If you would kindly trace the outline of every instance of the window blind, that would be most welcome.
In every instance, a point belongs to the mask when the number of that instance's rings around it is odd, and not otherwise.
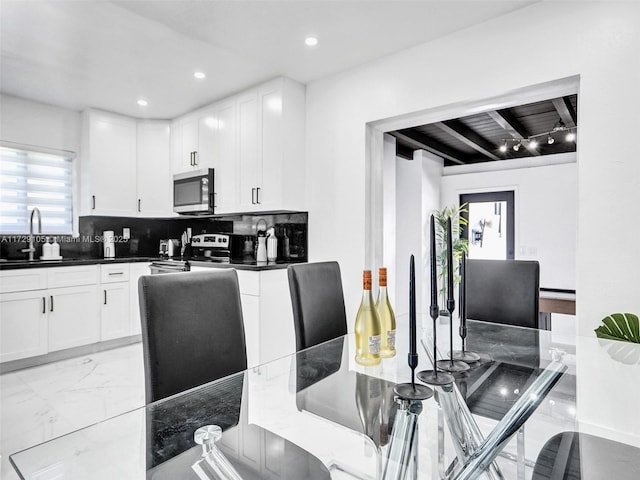
[[[73,154],[69,152],[47,153],[16,147],[0,146],[0,234],[25,234],[29,232],[29,223],[31,212],[36,206],[40,211],[42,219],[42,234],[72,234],[73,228],[72,196],[73,188]],[[34,234],[37,230],[37,223],[34,217]]]

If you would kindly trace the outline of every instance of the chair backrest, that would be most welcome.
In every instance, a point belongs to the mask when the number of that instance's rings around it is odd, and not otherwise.
[[[288,278],[292,304],[297,351],[307,348],[346,334],[347,330],[345,307],[340,270],[338,262],[320,262],[288,266]]]
[[[468,319],[533,328],[538,328],[539,306],[539,263],[536,261],[468,259],[466,265],[466,311]]]
[[[145,387],[147,404],[151,402],[246,369],[247,365],[244,326],[236,271],[231,269],[212,269],[206,272],[177,273],[141,276],[139,280],[139,293],[145,373]]]

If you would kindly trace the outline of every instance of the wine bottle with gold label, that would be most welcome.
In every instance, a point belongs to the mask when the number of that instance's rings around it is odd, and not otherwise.
[[[376,304],[376,308],[378,312],[381,324],[381,345],[380,356],[384,358],[388,358],[396,355],[395,343],[396,335],[396,325],[395,316],[388,296],[387,287],[387,270],[384,266],[379,269],[379,290]]]
[[[363,294],[361,304],[357,314],[355,326],[356,348],[356,355],[355,359],[357,363],[367,366],[372,366],[380,363],[381,331],[381,325],[377,310],[374,304],[371,290],[372,286],[372,275],[370,270],[363,271]]]

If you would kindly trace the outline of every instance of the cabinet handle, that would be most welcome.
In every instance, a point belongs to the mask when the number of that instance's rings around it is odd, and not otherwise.
[[[107,292],[106,290],[102,290],[104,291],[104,305],[108,304],[107,303]]]
[[[43,295],[42,300],[42,313],[45,314],[46,312],[46,299]]]
[[[138,199],[138,212],[141,212],[141,199]]]
[[[213,202],[214,210],[217,206],[217,201],[216,203],[217,197],[217,193],[214,192],[214,200]]]
[[[193,166],[193,152],[190,152],[190,165]]]
[[[256,204],[260,204],[259,194],[260,192],[260,187],[257,187],[256,190]]]
[[[194,166],[197,166],[198,164],[198,153],[199,152],[195,151],[192,153],[194,154],[193,159],[194,157]]]
[[[92,195],[92,210],[95,210],[96,202],[96,200],[95,195]]]
[[[50,296],[50,312],[53,312],[54,310],[54,301],[53,296]]]
[[[255,190],[257,189],[253,188],[252,189],[252,204],[255,204]]]
[[[109,272],[108,275],[111,276],[122,275],[125,273],[122,271],[118,272]]]

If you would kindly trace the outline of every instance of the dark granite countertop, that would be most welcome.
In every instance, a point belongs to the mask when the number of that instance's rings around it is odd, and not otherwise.
[[[95,258],[64,258],[60,260],[36,260],[32,261],[24,260],[4,260],[0,261],[0,270],[8,270],[30,268],[43,268],[69,266],[103,264],[120,263],[151,262],[162,259],[158,257],[122,257],[113,259]],[[202,267],[221,268],[234,268],[238,270],[259,271],[268,270],[285,269],[290,265],[301,262],[280,262],[263,264],[259,264],[255,261],[224,263],[218,263],[209,261],[193,260],[189,260],[190,265]]]
[[[146,262],[150,262],[157,259],[157,257],[122,257],[113,259],[95,258],[64,258],[60,260],[35,260],[31,261],[25,260],[4,260],[0,261],[0,270],[6,270],[30,268],[42,268],[84,265],[123,263]]]
[[[223,263],[209,261],[195,260],[189,260],[190,265],[199,267],[220,268],[234,268],[238,270],[259,271],[270,270],[285,269],[290,265],[292,265],[303,262],[285,262],[267,263],[265,264],[254,261],[239,262]]]

